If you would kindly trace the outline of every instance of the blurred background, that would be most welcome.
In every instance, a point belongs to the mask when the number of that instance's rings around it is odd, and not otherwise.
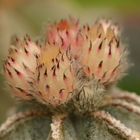
[[[39,38],[44,32],[46,26],[48,22],[52,22],[65,17],[71,16],[78,17],[81,22],[87,22],[92,23],[96,19],[100,17],[106,17],[111,18],[115,20],[121,24],[123,28],[123,36],[124,40],[129,47],[130,51],[130,58],[131,62],[135,65],[129,70],[129,74],[123,80],[119,82],[118,86],[123,89],[140,93],[140,1],[138,0],[79,0],[0,0],[0,68],[2,73],[2,63],[6,56],[8,51],[7,51],[10,46],[10,41],[12,36],[15,35],[19,36],[23,36],[27,33],[34,39]],[[4,78],[0,73],[0,124],[4,120],[10,107],[14,106],[14,99],[10,97],[10,92],[6,88]]]

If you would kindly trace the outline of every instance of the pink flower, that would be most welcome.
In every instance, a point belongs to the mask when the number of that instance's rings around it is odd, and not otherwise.
[[[47,32],[47,43],[41,48],[36,44],[29,39],[31,38],[26,38],[25,41],[16,41],[19,47],[10,49],[8,57],[4,65],[5,74],[8,82],[10,86],[14,91],[15,96],[24,99],[30,99],[35,98],[40,102],[44,104],[50,104],[54,106],[66,103],[73,98],[76,90],[79,89],[79,82],[80,86],[84,86],[86,79],[89,81],[95,80],[95,83],[99,83],[105,89],[106,87],[115,83],[123,76],[123,74],[127,67],[127,63],[126,58],[127,53],[124,48],[124,46],[120,38],[120,33],[117,26],[113,25],[111,21],[101,20],[97,22],[92,26],[85,25],[81,28],[77,20],[71,19],[69,20],[62,20],[58,23],[49,26]],[[83,74],[79,77],[77,76],[80,70]]]
[[[82,30],[85,37],[84,43],[81,47],[80,56],[79,55],[79,60],[85,72],[88,77],[91,77],[97,80],[104,85],[108,85],[113,83],[117,81],[123,76],[124,72],[128,66],[126,60],[127,52],[125,49],[124,43],[123,45],[120,38],[120,33],[118,27],[112,24],[112,22],[108,20],[99,20],[92,26],[84,26]]]
[[[73,18],[71,18],[68,20],[64,19],[59,22],[48,26],[47,31],[47,42],[48,44],[57,46],[62,48],[66,50],[69,49],[71,49],[71,51],[75,57],[75,58],[79,56],[76,53],[80,52],[80,50],[84,40],[79,23],[79,21]]]
[[[30,38],[25,38],[25,41],[20,41],[18,38],[17,42],[17,46],[19,47],[12,46],[9,50],[9,54],[7,59],[5,62],[4,67],[5,75],[9,85],[13,89],[15,96],[20,98],[27,99],[27,100],[32,98],[31,94],[30,93],[30,85],[29,83],[30,79],[34,73],[35,70],[37,65],[36,60],[37,55],[41,54],[40,53],[40,49],[35,43],[30,40]]]
[[[47,104],[51,104],[55,106],[67,102],[71,97],[75,88],[75,77],[71,62],[71,59],[67,56],[66,51],[63,50],[53,46],[48,45],[47,47],[43,48],[42,48],[41,52],[40,57],[38,60],[38,67],[35,73],[36,77],[34,77],[35,81],[33,85],[33,89],[36,94],[34,96],[42,102]]]

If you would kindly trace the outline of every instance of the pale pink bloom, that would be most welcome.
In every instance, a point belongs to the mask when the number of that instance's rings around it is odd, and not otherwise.
[[[83,43],[83,37],[81,32],[81,28],[80,27],[79,22],[78,20],[73,18],[69,18],[69,20],[67,20],[65,19],[60,21],[60,22],[49,25],[47,29],[47,43],[51,45],[55,45],[62,48],[66,50],[69,49],[71,49],[71,51],[73,54],[73,56],[77,57],[77,56],[76,52],[77,53],[79,52],[81,48],[80,48]]]
[[[118,27],[112,24],[111,21],[103,20],[96,22],[93,26],[86,28],[84,26],[85,38],[86,39],[84,44],[81,48],[80,61],[81,65],[84,69],[85,72],[87,76],[93,77],[101,83],[107,85],[108,85],[115,82],[122,77],[123,73],[127,66],[128,65],[124,62],[127,53],[124,48],[124,46],[121,41],[120,38],[120,33]]]
[[[76,20],[63,20],[57,23],[48,27],[47,35],[48,39],[46,44],[41,48],[36,44],[30,40],[30,38],[25,39],[25,41],[17,41],[19,48],[13,48],[9,51],[9,55],[4,65],[6,78],[10,86],[14,91],[15,96],[19,97],[23,99],[30,99],[34,98],[38,101],[44,104],[50,104],[56,106],[66,103],[76,96],[74,96],[76,90],[79,89],[79,82],[80,86],[84,86],[86,80],[94,80],[104,87],[111,85],[116,82],[122,77],[125,70],[127,66],[126,57],[127,52],[126,52],[122,43],[120,39],[120,33],[118,28],[109,21],[101,20],[97,22],[92,26],[85,25],[81,28]],[[81,73],[79,78],[79,70]]]
[[[25,99],[31,99],[32,97],[29,90],[30,90],[30,83],[32,75],[33,75],[37,65],[36,58],[40,53],[40,49],[35,43],[30,40],[30,38],[25,38],[25,41],[23,41],[17,40],[17,47],[13,46],[9,49],[9,54],[7,60],[5,61],[4,68],[5,75],[8,82],[8,83],[13,90],[14,91],[14,95],[17,97]]]
[[[71,59],[67,56],[66,51],[62,50],[61,50],[57,47],[52,46],[48,45],[47,47],[41,49],[41,56],[38,61],[38,67],[36,71],[36,75],[35,80],[33,87],[35,93],[36,98],[42,102],[46,103],[47,104],[51,104],[55,106],[66,102],[70,99],[75,88],[75,79],[73,70],[71,62]]]

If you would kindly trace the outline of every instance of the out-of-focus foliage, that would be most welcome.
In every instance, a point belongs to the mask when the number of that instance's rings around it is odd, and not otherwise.
[[[125,1],[119,0],[110,0],[106,1],[102,0],[98,1],[99,0],[66,0],[68,1],[62,0],[0,0],[0,61],[0,68],[2,69],[3,60],[6,56],[6,55],[10,46],[10,40],[13,35],[22,36],[26,34],[26,33],[30,35],[35,39],[39,38],[40,35],[45,32],[45,29],[48,22],[53,22],[58,19],[70,16],[74,16],[78,17],[83,22],[92,22],[98,17],[102,17],[106,16],[111,18],[116,19],[121,22],[124,28],[123,33],[126,44],[129,44],[131,54],[130,58],[135,65],[131,68],[130,73],[126,78],[119,83],[119,86],[127,90],[138,92],[140,93],[140,73],[139,75],[140,69],[140,43],[139,39],[140,35],[140,12],[139,8],[140,2],[139,0],[123,0]],[[13,101],[8,91],[4,85],[4,77],[0,74],[0,104],[1,102],[0,111],[0,123],[2,119],[3,120],[7,111],[9,106],[13,105]]]
[[[79,5],[86,7],[85,6],[88,8],[89,7],[95,7],[99,6],[104,7],[106,6],[107,7],[111,6],[113,8],[121,8],[119,9],[125,8],[125,10],[127,9],[134,8],[133,10],[137,11],[136,10],[136,9],[139,10],[139,6],[140,2],[139,0],[132,0],[134,1],[128,0],[122,0],[124,1],[120,0],[106,0],[108,1],[100,0],[101,1],[93,0],[89,0],[88,2],[85,0],[72,0],[75,2]]]

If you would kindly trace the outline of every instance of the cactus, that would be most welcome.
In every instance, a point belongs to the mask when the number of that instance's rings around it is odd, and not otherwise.
[[[57,140],[124,140],[140,140],[140,97],[134,93],[129,93],[116,88],[116,83],[124,76],[126,71],[128,68],[128,62],[127,57],[128,51],[121,39],[121,34],[118,27],[112,23],[112,21],[103,19],[98,21],[93,25],[80,25],[78,20],[71,18],[67,21],[66,19],[54,24],[48,25],[44,41],[41,46],[37,42],[35,43],[27,34],[22,41],[22,39],[16,38],[16,45],[11,47],[8,57],[4,64],[4,73],[9,86],[13,92],[13,95],[20,101],[16,106],[16,110],[11,116],[7,118],[6,122],[1,125],[0,130],[0,139],[5,140]]]

